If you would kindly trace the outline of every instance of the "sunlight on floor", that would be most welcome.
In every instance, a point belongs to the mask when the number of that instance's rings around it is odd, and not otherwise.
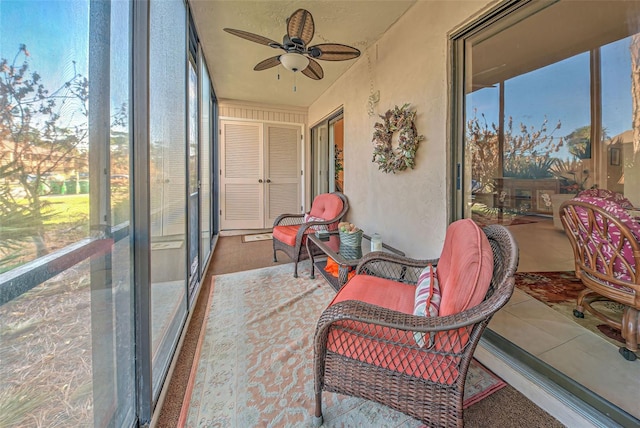
[[[495,315],[488,327],[591,390],[636,417],[640,419],[640,409],[637,405],[637,398],[640,394],[640,365],[638,361],[630,362],[622,358],[618,352],[618,348],[599,336],[581,327],[576,323],[516,288],[509,304]],[[524,272],[569,271],[574,269],[572,250],[564,232],[554,228],[551,218],[536,223],[524,224],[509,227],[517,241],[520,249],[520,262],[518,270]]]

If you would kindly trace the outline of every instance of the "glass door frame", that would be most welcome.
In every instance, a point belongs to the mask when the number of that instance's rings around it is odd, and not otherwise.
[[[336,111],[317,123],[311,127],[311,145],[310,150],[311,154],[310,158],[311,162],[311,187],[311,200],[313,200],[318,193],[323,193],[317,191],[317,182],[318,178],[316,176],[317,166],[320,161],[325,159],[317,158],[324,155],[324,153],[317,154],[322,147],[318,147],[318,143],[317,139],[319,130],[323,128],[327,129],[326,156],[327,165],[326,184],[327,193],[336,191],[335,180],[335,147],[334,124],[340,120],[344,120],[344,112],[342,107]]]
[[[193,303],[192,299],[200,283],[200,217],[201,213],[200,198],[201,179],[200,174],[200,155],[199,132],[200,112],[199,105],[199,90],[201,77],[199,71],[198,62],[189,52],[187,63],[187,134],[186,139],[187,145],[186,152],[189,157],[195,156],[195,165],[190,158],[187,163],[187,213],[186,217],[188,250],[187,255],[188,296],[189,306]],[[192,83],[191,76],[195,74],[195,90],[192,94],[191,87]],[[195,115],[189,110],[193,107],[196,111]],[[196,98],[190,99],[192,95]],[[191,151],[193,147],[195,154]],[[193,130],[195,135],[191,135]]]

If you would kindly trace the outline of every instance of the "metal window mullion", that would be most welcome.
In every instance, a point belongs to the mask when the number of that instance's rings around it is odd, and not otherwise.
[[[89,141],[89,168],[90,204],[89,215],[91,240],[109,239],[111,235],[110,200],[109,183],[110,89],[110,28],[111,6],[109,1],[97,0],[90,3],[89,36],[89,113],[88,117]],[[104,426],[113,423],[113,417],[118,405],[117,377],[116,370],[119,366],[115,339],[116,327],[114,318],[111,270],[112,266],[111,247],[108,251],[90,256],[91,318],[91,340],[93,401],[94,407],[93,415],[95,426]]]
[[[190,125],[191,110],[190,89],[190,67],[193,66],[196,73],[196,87],[198,78],[197,64],[197,60],[193,57],[191,49],[191,38],[190,11],[185,2],[185,22],[184,26],[185,30],[185,79],[184,92],[185,100],[184,123],[185,125],[184,130],[185,162],[184,166],[185,180],[185,186],[184,190],[185,198],[184,214],[185,222],[185,240],[186,244],[185,259],[186,272],[185,289],[187,311],[188,313],[190,290],[192,281],[194,281],[192,269],[191,250],[192,243],[191,240],[191,197],[192,199],[190,184],[191,179],[190,162]],[[196,135],[196,143],[198,140],[198,135]],[[196,257],[200,254],[198,250]]]
[[[464,218],[464,208],[463,204],[464,186],[457,184],[462,182],[466,166],[464,162],[464,129],[465,117],[464,106],[465,96],[464,92],[465,74],[465,40],[461,38],[450,42],[450,61],[451,77],[454,82],[450,87],[449,97],[451,101],[449,110],[450,136],[451,145],[449,169],[447,176],[450,195],[450,205],[448,209],[448,221],[451,222],[460,218]]]
[[[202,148],[203,144],[209,144],[210,147],[209,141],[203,141],[203,107],[206,102],[209,113],[209,120],[211,120],[210,104],[210,100],[204,100],[202,96],[203,94],[204,79],[203,74],[205,72],[206,64],[202,50],[202,46],[199,42],[197,46],[198,51],[197,60],[197,72],[198,82],[197,86],[198,106],[197,128],[198,162],[197,166],[198,176],[198,237],[199,265],[198,270],[200,277],[200,285],[205,274],[204,269],[207,262],[201,253],[202,247],[202,216],[203,212],[202,205],[202,180],[209,180],[209,177],[202,177],[202,163],[205,162],[209,163],[209,171],[211,165],[210,160],[211,154],[210,149],[207,151],[209,159],[202,159]],[[211,219],[209,216],[209,231],[211,231]],[[198,294],[195,289],[193,295],[195,296]],[[193,306],[190,300],[189,309]],[[207,259],[212,255],[209,251]],[[212,135],[209,134],[209,140]],[[211,239],[208,240],[210,245]]]
[[[220,139],[219,126],[219,116],[218,101],[212,84],[211,89],[212,107],[211,117],[212,131],[212,145],[211,149],[212,161],[212,169],[211,173],[212,181],[211,185],[212,199],[212,218],[213,222],[212,231],[212,237],[218,235],[220,224],[220,177],[219,173],[220,167],[219,140]],[[210,74],[210,83],[212,83]]]
[[[590,102],[591,106],[590,113],[591,126],[590,145],[591,163],[590,172],[593,176],[593,180],[592,185],[597,185],[606,187],[607,182],[606,177],[601,174],[601,168],[595,167],[602,164],[607,159],[602,159],[602,153],[607,153],[601,149],[604,141],[602,118],[602,90],[601,67],[601,51],[599,47],[590,51]]]
[[[133,180],[132,211],[132,229],[130,236],[133,253],[133,270],[135,327],[135,341],[136,403],[139,426],[146,426],[150,424],[153,408],[151,326],[151,308],[150,289],[151,267],[150,238],[150,193],[149,184],[150,180],[149,167],[150,162],[149,113],[149,59],[150,43],[149,38],[150,0],[140,0],[132,2],[132,66],[131,93],[132,153],[130,166]]]

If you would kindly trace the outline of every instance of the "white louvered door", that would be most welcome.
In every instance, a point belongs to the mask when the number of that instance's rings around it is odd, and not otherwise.
[[[301,205],[301,171],[300,164],[301,132],[299,126],[276,125],[266,124],[266,151],[265,168],[266,174],[265,223],[264,228],[271,227],[276,217],[284,213],[299,213]]]
[[[221,121],[222,148],[221,157],[221,229],[225,230],[234,229],[258,229],[263,228],[264,220],[264,210],[263,131],[263,125],[260,123]]]
[[[301,127],[297,125],[265,124],[261,123],[221,120],[222,145],[221,150],[221,230],[271,228],[276,217],[283,213],[299,213],[301,204]]]

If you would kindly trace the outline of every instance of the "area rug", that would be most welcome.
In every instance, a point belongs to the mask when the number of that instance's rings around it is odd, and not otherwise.
[[[311,415],[314,409],[312,343],[316,323],[322,311],[336,293],[323,278],[309,279],[309,263],[301,264],[299,278],[293,278],[291,264],[282,265],[213,277],[206,315],[179,423],[179,427],[312,426]],[[331,393],[323,393],[324,427],[353,426],[418,427],[423,425],[414,419],[381,405],[364,400]],[[503,381],[474,361],[470,367],[465,390],[465,406],[473,404],[506,385]]]
[[[267,233],[253,234],[247,235],[243,235],[241,239],[243,243],[253,242],[273,239],[273,236],[271,232]]]
[[[573,271],[568,272],[552,272],[516,273],[516,286],[523,291],[557,311],[568,317],[578,324],[599,335],[604,337],[610,342],[617,346],[625,343],[619,331],[610,327],[588,312],[584,312],[585,318],[577,318],[572,315],[576,305],[577,296],[585,287],[580,280],[576,278]],[[600,301],[592,304],[597,310],[615,319],[622,319],[623,306],[617,303],[609,301]]]

